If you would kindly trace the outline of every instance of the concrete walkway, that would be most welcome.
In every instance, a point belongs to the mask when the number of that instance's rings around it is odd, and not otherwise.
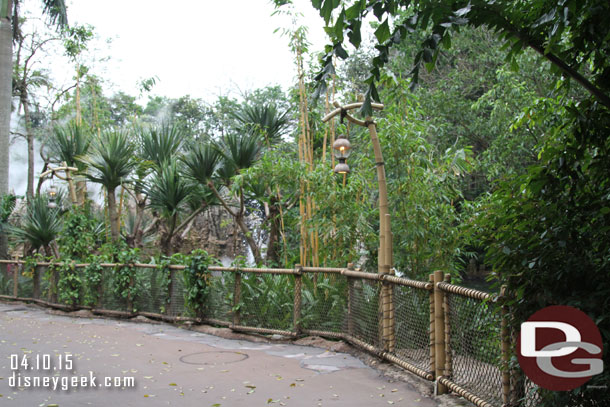
[[[419,394],[407,383],[391,382],[353,356],[312,347],[288,344],[262,343],[222,338],[162,324],[139,323],[95,318],[74,318],[50,314],[39,307],[20,304],[0,303],[0,405],[26,407],[33,406],[191,406],[214,407],[251,406],[407,406],[428,407],[437,405],[434,401]]]

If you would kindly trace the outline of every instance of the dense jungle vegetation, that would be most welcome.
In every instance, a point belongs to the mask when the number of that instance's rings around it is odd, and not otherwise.
[[[306,27],[287,27],[298,75],[291,89],[274,86],[246,91],[239,97],[220,97],[210,104],[193,95],[172,99],[154,94],[154,77],[140,84],[147,103],[121,91],[110,95],[102,78],[81,62],[94,29],[90,27],[63,27],[58,41],[74,61],[75,87],[56,91],[53,103],[47,106],[38,99],[36,89],[48,85],[44,72],[29,69],[27,55],[34,55],[46,39],[35,33],[15,30],[12,98],[33,154],[34,139],[41,140],[45,169],[64,164],[76,168],[74,191],[57,179],[58,193],[49,206],[49,181],[36,185],[32,164],[26,197],[2,196],[0,231],[9,237],[9,252],[94,263],[130,257],[157,262],[179,259],[192,222],[211,208],[219,206],[238,231],[244,255],[257,265],[291,267],[295,264],[342,267],[352,262],[365,271],[376,272],[379,220],[376,170],[369,133],[344,121],[322,124],[332,101],[351,102],[364,97],[363,115],[372,115],[378,127],[387,173],[394,248],[394,266],[398,275],[422,280],[438,268],[463,279],[482,268],[495,291],[504,283],[510,292],[514,327],[538,309],[554,304],[573,305],[594,318],[604,338],[606,366],[610,341],[610,156],[610,30],[604,19],[610,8],[608,1],[443,1],[439,2],[311,0],[328,27],[329,44],[324,55],[309,55]],[[591,405],[609,395],[608,388],[544,393],[544,405]],[[341,134],[348,136],[353,151],[348,161],[351,171],[345,178],[334,173],[333,141]],[[607,385],[608,369],[588,384]],[[370,111],[371,101],[384,103],[384,111]],[[287,1],[275,1],[280,12],[287,12]],[[101,195],[92,194],[92,184],[100,185]]]

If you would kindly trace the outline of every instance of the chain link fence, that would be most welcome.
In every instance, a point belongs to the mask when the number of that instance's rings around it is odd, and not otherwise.
[[[431,371],[430,346],[430,306],[429,293],[425,290],[407,286],[394,285],[394,298],[396,318],[396,345],[393,353],[398,357],[427,372]]]
[[[453,293],[445,293],[447,299],[445,303],[447,307],[445,314],[448,318],[448,325],[449,331],[445,334],[449,339],[447,346],[449,356],[446,361],[449,367],[446,377],[461,387],[478,396],[496,405],[502,405],[501,339],[500,335],[501,317],[498,313],[494,313],[488,301],[469,297]]]
[[[489,294],[449,284],[437,279],[432,282],[420,282],[397,277],[343,269],[300,267],[293,269],[259,269],[211,267],[205,276],[208,289],[205,302],[198,310],[189,309],[185,300],[186,286],[182,266],[100,264],[94,273],[83,271],[90,266],[40,263],[31,273],[23,273],[23,261],[0,273],[0,298],[32,300],[43,305],[67,309],[89,308],[95,313],[127,317],[139,315],[170,321],[206,322],[229,327],[238,330],[294,336],[310,334],[345,340],[404,368],[428,380],[433,380],[479,406],[502,406],[515,399],[516,375],[505,368],[508,345],[503,342],[502,317]],[[58,284],[65,289],[60,273],[73,272],[84,283],[72,298],[66,299],[65,293],[58,292]],[[534,406],[536,398],[535,386],[531,384],[520,395],[522,406]],[[390,288],[391,307],[381,308],[383,286]]]

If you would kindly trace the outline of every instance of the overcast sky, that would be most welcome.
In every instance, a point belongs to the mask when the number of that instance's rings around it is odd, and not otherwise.
[[[101,39],[109,38],[113,41],[108,45],[100,41],[96,44],[100,49],[100,58],[105,51],[111,58],[97,67],[117,86],[114,90],[121,90],[137,95],[137,82],[142,79],[157,76],[159,80],[152,93],[176,98],[188,94],[211,101],[218,95],[232,91],[252,89],[277,84],[287,87],[295,82],[294,56],[288,46],[288,38],[273,32],[278,28],[289,28],[292,20],[286,16],[271,16],[275,8],[269,0],[137,0],[70,0],[68,6],[70,24],[91,24]],[[325,40],[323,21],[312,7],[310,0],[295,0],[295,11],[305,14],[300,23],[309,27],[309,39],[317,50],[322,50]]]

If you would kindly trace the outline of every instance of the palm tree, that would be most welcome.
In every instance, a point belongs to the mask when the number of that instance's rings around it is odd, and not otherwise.
[[[191,189],[183,176],[179,172],[176,162],[171,162],[167,161],[162,165],[161,169],[156,171],[150,181],[146,191],[149,197],[149,207],[152,208],[163,222],[163,229],[161,237],[161,249],[164,255],[168,256],[172,254],[171,242],[178,225],[179,216],[186,208],[186,203],[190,193]]]
[[[130,142],[128,133],[124,131],[114,129],[102,132],[101,136],[97,138],[91,148],[91,152],[86,156],[82,157],[82,161],[88,165],[90,170],[85,176],[93,182],[103,185],[107,192],[108,208],[110,219],[112,241],[117,241],[120,236],[120,226],[115,193],[116,189],[125,183],[136,164],[133,158],[135,147]]]
[[[263,138],[266,147],[269,148],[274,144],[281,142],[282,136],[290,130],[291,124],[289,115],[289,111],[280,112],[275,104],[265,104],[245,105],[233,115],[242,126],[241,131],[253,134],[258,134]],[[280,207],[281,203],[281,197],[279,187],[277,185],[274,192],[269,185],[264,186],[264,193],[258,195],[258,200],[264,202],[266,219],[270,222],[270,226],[267,244],[267,252],[266,259],[267,263],[272,263],[277,261],[277,244],[280,228],[280,219],[282,212]]]
[[[13,72],[12,41],[20,36],[18,10],[19,12],[19,0],[0,0],[0,197],[8,193],[9,167],[9,152],[11,107]],[[61,27],[68,25],[65,0],[42,0],[44,5],[43,13],[48,16],[51,24]],[[0,233],[0,257],[6,257],[6,237]]]
[[[152,231],[158,225],[158,218],[148,226],[144,226],[146,208],[148,199],[147,190],[150,185],[149,180],[151,173],[160,173],[162,169],[179,155],[184,141],[184,134],[178,127],[164,123],[155,127],[136,127],[135,132],[138,143],[137,165],[135,173],[135,180],[133,188],[136,210],[130,230],[127,234],[126,239],[131,248],[141,246],[144,236]]]
[[[27,213],[23,218],[19,227],[11,227],[12,234],[16,237],[19,242],[28,244],[30,252],[37,250],[43,249],[47,255],[54,255],[58,257],[57,249],[51,245],[61,231],[62,226],[59,208],[48,208],[48,198],[38,195],[30,200],[27,207]]]
[[[65,163],[69,166],[78,168],[78,172],[82,174],[86,172],[87,168],[86,164],[80,159],[89,152],[92,139],[91,135],[84,126],[78,124],[74,121],[62,126],[55,126],[46,148],[47,152],[46,160],[50,162],[58,164]],[[87,188],[86,190],[86,183],[82,178],[77,181],[77,186],[76,190],[78,198],[78,204],[81,205],[86,201]]]
[[[185,136],[183,131],[177,126],[164,123],[160,126],[147,129],[138,129],[140,144],[142,151],[142,155],[144,159],[153,163],[159,169],[176,157],[182,148]]]
[[[262,149],[259,136],[245,133],[243,134],[230,134],[225,136],[220,143],[200,145],[189,151],[183,159],[190,177],[209,187],[226,211],[231,215],[243,234],[252,252],[257,264],[262,264],[263,260],[258,246],[245,222],[244,216],[246,212],[244,191],[242,186],[237,187],[236,199],[240,202],[236,209],[218,189],[215,184],[219,183],[229,188],[233,181],[233,177],[239,174],[241,170],[251,167],[260,157]]]
[[[275,104],[268,104],[264,105],[245,105],[233,115],[242,126],[241,132],[260,135],[263,139],[267,147],[273,144],[280,142],[282,135],[286,133],[290,126],[290,119],[288,115],[288,111],[283,112],[279,112]]]

